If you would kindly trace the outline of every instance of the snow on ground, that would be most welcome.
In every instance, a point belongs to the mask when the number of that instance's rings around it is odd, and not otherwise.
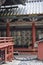
[[[34,55],[28,55],[30,56],[26,55],[18,55],[20,56],[15,56],[15,59],[11,62],[6,62],[6,64],[1,64],[4,65],[43,65],[43,61],[40,61],[36,59],[38,57]]]

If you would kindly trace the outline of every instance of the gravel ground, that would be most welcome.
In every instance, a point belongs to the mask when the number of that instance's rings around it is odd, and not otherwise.
[[[43,65],[43,61],[41,61],[37,60],[37,56],[33,55],[16,55],[14,60],[11,62],[6,62],[6,64],[1,64],[4,65]]]

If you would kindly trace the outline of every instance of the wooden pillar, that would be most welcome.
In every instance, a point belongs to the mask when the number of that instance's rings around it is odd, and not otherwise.
[[[12,59],[14,59],[13,50],[14,52],[13,48],[13,44],[12,47]]]
[[[5,48],[5,63],[7,60],[7,48]]]
[[[32,48],[34,48],[34,44],[36,40],[36,33],[35,22],[32,22]]]
[[[8,60],[11,61],[12,61],[12,57],[10,56],[12,56],[12,52],[11,52],[12,50],[10,45],[8,48],[8,54],[10,54],[11,53],[11,55],[8,56]]]
[[[10,37],[10,26],[9,22],[7,22],[6,27],[6,36],[9,37]]]

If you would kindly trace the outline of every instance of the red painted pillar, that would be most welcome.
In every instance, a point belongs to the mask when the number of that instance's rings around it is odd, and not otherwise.
[[[7,48],[5,48],[5,63],[7,60]]]
[[[35,22],[32,22],[32,48],[34,48],[34,44],[36,40],[36,33]]]
[[[10,37],[10,26],[9,22],[7,22],[6,27],[6,36],[9,37]]]
[[[43,41],[39,41],[38,46],[38,58],[39,60],[43,60]]]
[[[13,53],[14,49],[13,48],[13,44],[12,47],[12,61],[14,58]]]

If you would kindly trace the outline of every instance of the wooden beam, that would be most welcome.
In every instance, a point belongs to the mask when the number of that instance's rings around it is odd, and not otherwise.
[[[32,22],[27,21],[26,23],[26,21],[22,21],[22,22],[17,21],[15,22],[10,22],[9,26],[11,27],[12,26],[29,26],[27,27],[32,26]],[[43,27],[43,21],[37,21],[36,23],[35,21],[35,26],[38,27],[38,26]],[[3,26],[7,27],[6,26],[6,23],[0,23],[0,27]]]

